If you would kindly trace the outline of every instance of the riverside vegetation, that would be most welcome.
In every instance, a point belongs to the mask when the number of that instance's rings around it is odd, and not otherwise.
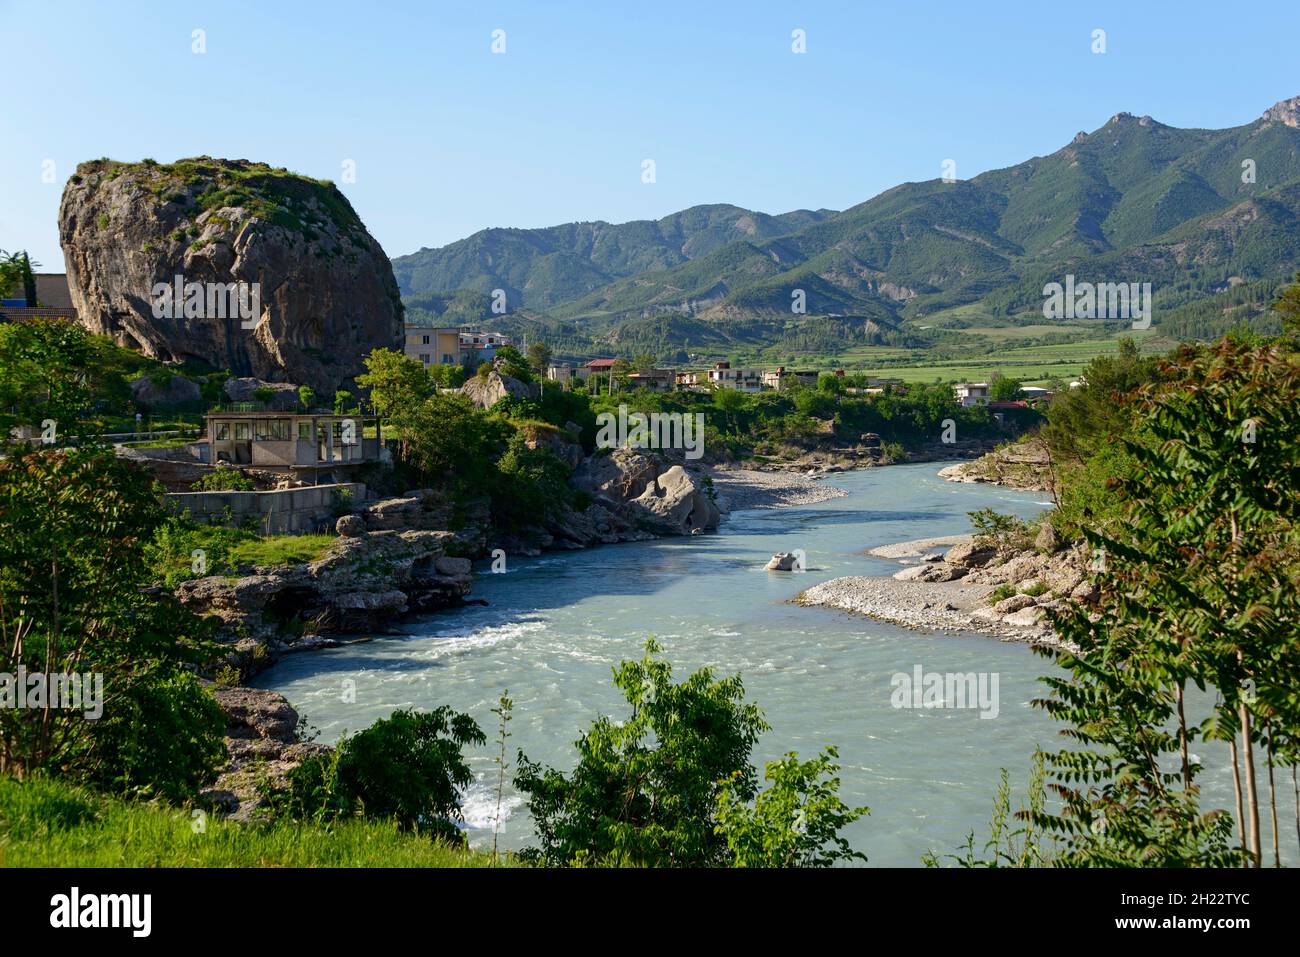
[[[1284,332],[1268,338],[1242,333],[1150,362],[1131,352],[1089,371],[1087,387],[1053,405],[1042,434],[1052,451],[1061,529],[1073,529],[1100,554],[1097,607],[1066,610],[1053,621],[1075,650],[1051,650],[1061,667],[1041,702],[1077,747],[1043,755],[1042,781],[1055,803],[1034,796],[1018,816],[999,795],[993,832],[983,855],[972,840],[957,860],[971,865],[1160,866],[1276,863],[1281,772],[1300,761],[1297,620],[1300,532],[1295,513],[1300,444],[1300,297],[1293,286],[1277,305]],[[225,719],[201,675],[214,658],[209,626],[171,599],[150,556],[169,520],[149,474],[100,447],[9,448],[0,479],[0,671],[103,672],[110,695],[101,722],[47,710],[0,709],[0,849],[9,863],[50,861],[35,845],[92,851],[96,862],[215,863],[365,863],[357,842],[371,833],[402,863],[491,863],[456,849],[464,748],[482,746],[486,736],[471,716],[442,710],[398,713],[299,763],[246,826],[214,821],[196,833],[185,814],[202,808],[205,786],[222,763]],[[833,747],[804,762],[793,754],[767,765],[763,789],[748,756],[765,725],[737,676],[719,678],[706,668],[678,682],[652,642],[644,658],[613,671],[631,712],[621,721],[601,717],[578,738],[578,764],[568,773],[515,757],[514,779],[537,823],[537,844],[520,862],[662,866],[812,866],[862,857],[838,838],[838,829],[867,811],[840,802]],[[594,397],[545,391],[531,404],[481,410],[433,388],[396,355],[372,355],[365,384],[376,407],[393,413],[403,466],[456,487],[464,461],[489,491],[534,485],[541,496],[574,494],[548,477],[549,461],[520,438],[529,428],[600,408]],[[59,401],[72,419],[91,401],[71,359],[55,351],[22,367],[46,371],[45,390],[9,392],[9,415],[30,416]],[[1232,814],[1200,807],[1193,744],[1207,738],[1231,742],[1241,795]],[[760,402],[722,416],[724,435],[752,438],[763,424]],[[1195,725],[1185,717],[1184,700],[1189,687],[1212,687],[1217,696],[1211,717]],[[860,401],[830,389],[808,390],[828,408]],[[1271,817],[1274,848],[1261,847],[1260,814]],[[138,827],[151,836],[133,848],[119,836]],[[1266,756],[1267,784],[1256,779],[1255,752]]]

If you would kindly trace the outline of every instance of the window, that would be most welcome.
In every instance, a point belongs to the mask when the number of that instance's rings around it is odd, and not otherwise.
[[[216,424],[215,433],[215,439],[218,441],[228,441],[230,438],[230,423],[226,422],[220,422]]]
[[[427,365],[430,363],[430,354],[420,354],[419,358],[422,364]]]
[[[250,437],[250,424],[246,422],[235,423],[235,441],[247,441]]]
[[[290,437],[290,422],[286,419],[258,419],[255,424],[255,437],[257,441],[287,441]]]
[[[298,441],[312,442],[312,423],[309,421],[299,421],[297,431]]]
[[[422,335],[422,345],[426,345],[430,344],[430,335]]]
[[[449,354],[443,354],[442,359],[442,364],[453,364],[454,361],[452,356]]]

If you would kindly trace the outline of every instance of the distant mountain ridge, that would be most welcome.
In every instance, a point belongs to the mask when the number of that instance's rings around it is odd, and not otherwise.
[[[1232,285],[1290,277],[1300,266],[1300,96],[1276,104],[1252,123],[1221,130],[1180,129],[1124,112],[1055,152],[966,180],[905,183],[842,212],[801,210],[774,217],[730,206],[697,206],[655,222],[570,224],[539,230],[486,230],[437,250],[425,250],[393,261],[404,295],[506,290],[511,304],[554,320],[607,327],[674,316],[728,324],[790,316],[792,296],[803,293],[808,315],[857,316],[891,325],[976,302],[995,315],[1013,316],[1042,304],[1041,287],[1069,272],[1084,280],[1154,283],[1157,306],[1166,310],[1209,298]]]
[[[571,299],[575,299],[620,278],[673,268],[739,239],[766,239],[789,233],[833,215],[831,210],[798,210],[775,216],[724,204],[691,207],[658,220],[640,220],[616,225],[601,221],[574,223],[539,229],[489,228],[440,249],[426,249],[392,260],[402,294],[446,294],[466,290],[484,293],[504,289],[510,302],[541,311]]]

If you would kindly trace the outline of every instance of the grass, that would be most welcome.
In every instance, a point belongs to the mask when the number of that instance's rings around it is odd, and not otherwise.
[[[0,776],[0,866],[19,867],[486,867],[492,864],[490,855],[447,846],[399,830],[394,823],[356,820],[326,827],[292,822],[256,827],[196,816],[197,812],[153,803],[133,803],[48,779],[17,780]],[[504,866],[519,866],[513,858],[501,858]]]
[[[269,566],[310,563],[319,559],[329,547],[339,540],[333,534],[309,534],[305,535],[289,535],[254,538],[242,541],[232,547],[228,557],[234,566],[253,565]]]
[[[202,525],[180,520],[175,520],[164,525],[148,548],[147,553],[155,578],[172,589],[181,581],[206,575],[234,576],[255,566],[272,566],[309,563],[318,560],[338,539],[331,534],[287,535],[260,537],[247,529]],[[195,548],[205,552],[206,566],[198,570],[193,566]]]

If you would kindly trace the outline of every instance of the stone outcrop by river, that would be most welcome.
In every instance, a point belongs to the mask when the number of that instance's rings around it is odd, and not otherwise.
[[[1000,447],[973,460],[948,466],[940,470],[938,474],[949,481],[997,484],[1013,488],[1050,492],[1053,488],[1050,457],[1045,443],[1034,435],[1020,441]]]
[[[1055,645],[1058,640],[1050,622],[1049,612],[1064,610],[1069,602],[1091,605],[1099,593],[1089,576],[1086,551],[1080,544],[1066,545],[1058,541],[1045,521],[1034,546],[1004,552],[969,535],[922,540],[874,549],[869,554],[898,561],[907,566],[890,577],[844,577],[821,583],[801,593],[795,601],[802,605],[831,607],[915,629],[948,632],[978,632],[1005,639]],[[946,551],[935,551],[941,545],[948,546]]]

